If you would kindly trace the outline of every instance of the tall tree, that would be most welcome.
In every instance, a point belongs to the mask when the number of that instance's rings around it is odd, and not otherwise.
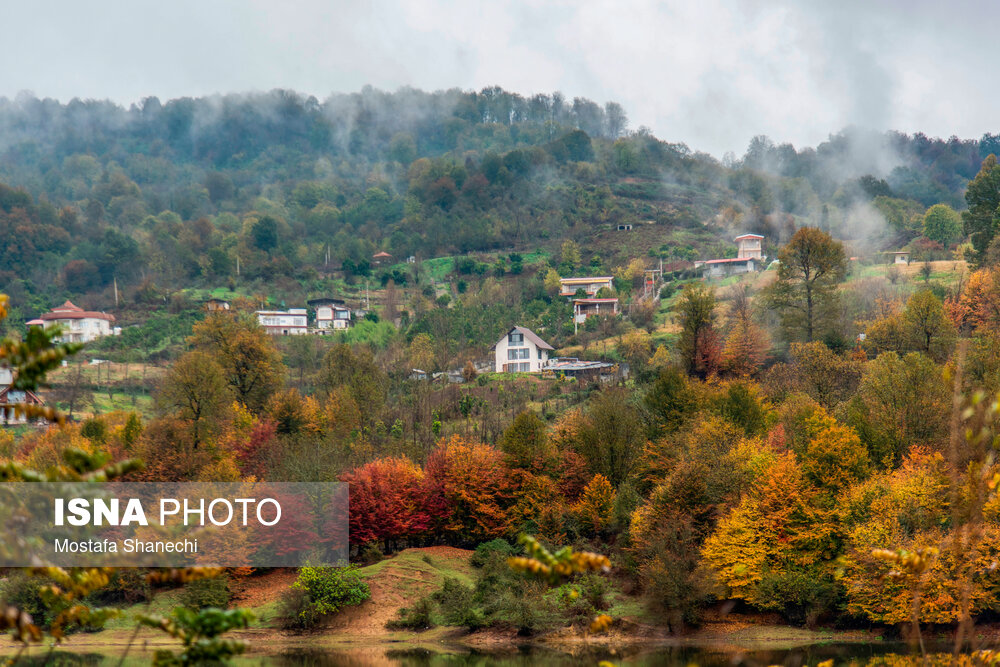
[[[689,374],[705,377],[715,370],[718,360],[718,340],[714,329],[716,300],[713,289],[700,284],[689,283],[684,288],[675,306],[675,311],[681,331],[678,347],[684,366]]]
[[[959,213],[946,204],[936,204],[928,209],[925,214],[923,224],[923,236],[938,242],[947,248],[958,241],[962,234],[962,219]]]
[[[771,303],[780,312],[783,326],[789,339],[810,342],[823,333],[834,312],[838,302],[836,288],[846,275],[846,259],[842,244],[836,241],[820,229],[805,227],[797,231],[786,246],[779,252],[778,280],[770,287],[769,294]]]
[[[272,393],[281,385],[285,368],[271,338],[251,317],[244,315],[234,317],[228,312],[209,313],[205,319],[194,326],[189,341],[194,347],[211,355],[221,367],[227,382],[234,392],[237,399],[255,413],[260,411]]]
[[[731,307],[730,316],[731,322],[723,353],[723,361],[727,371],[739,376],[751,376],[759,370],[765,360],[770,343],[765,332],[753,321],[752,310],[748,292],[745,286],[741,286],[735,293]]]
[[[973,263],[980,264],[984,261],[987,250],[997,231],[998,220],[998,208],[1000,208],[1000,171],[997,167],[997,157],[991,154],[984,159],[978,174],[968,185],[965,196],[968,210],[962,213],[964,232],[969,235],[973,246]]]
[[[232,394],[221,367],[209,352],[195,350],[184,354],[170,368],[156,395],[157,406],[164,412],[175,414],[190,424],[191,440],[194,448],[214,432],[232,401]]]
[[[913,294],[908,301],[902,316],[903,331],[909,340],[911,348],[922,352],[938,362],[944,361],[949,355],[954,344],[956,336],[955,326],[945,313],[941,302],[930,289],[923,289]]]

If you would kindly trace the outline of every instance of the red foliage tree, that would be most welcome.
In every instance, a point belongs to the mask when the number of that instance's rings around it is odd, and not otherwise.
[[[424,472],[407,458],[389,458],[376,459],[343,475],[341,481],[350,484],[350,540],[353,545],[379,541],[384,542],[384,551],[391,551],[395,543],[413,538],[425,532],[430,527],[430,516],[425,506]]]

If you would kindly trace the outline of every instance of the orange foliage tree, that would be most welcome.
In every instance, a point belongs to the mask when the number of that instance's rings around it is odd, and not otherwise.
[[[433,518],[433,528],[441,535],[454,543],[473,544],[500,536],[508,530],[508,518],[505,511],[511,495],[510,474],[504,462],[502,453],[485,444],[465,441],[461,436],[456,435],[440,442],[428,458],[425,467],[428,509]]]

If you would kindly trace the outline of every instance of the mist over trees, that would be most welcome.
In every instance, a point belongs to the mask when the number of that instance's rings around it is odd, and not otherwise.
[[[800,227],[813,226],[842,239],[866,239],[877,249],[895,248],[923,234],[926,208],[939,204],[965,209],[964,188],[999,140],[990,134],[977,141],[846,130],[814,148],[796,148],[757,136],[742,157],[715,158],[654,137],[647,128],[631,129],[623,107],[555,94],[523,96],[493,87],[477,91],[364,90],[319,100],[289,91],[160,100],[153,96],[127,108],[105,101],[75,99],[67,103],[24,95],[0,101],[0,229],[8,239],[20,229],[25,242],[0,246],[0,278],[16,302],[38,311],[61,299],[88,295],[107,308],[113,286],[165,290],[231,284],[269,286],[280,280],[305,286],[331,269],[342,270],[346,280],[374,279],[401,285],[406,276],[372,267],[371,256],[382,249],[399,258],[546,248],[555,253],[566,238],[586,246],[596,234],[620,224],[653,223],[665,232],[692,230],[683,242],[669,241],[655,252],[667,262],[730,254],[732,233],[751,230],[767,236],[770,255]],[[943,230],[931,225],[938,243],[956,240],[952,217]],[[628,257],[606,256],[599,260],[611,266]]]

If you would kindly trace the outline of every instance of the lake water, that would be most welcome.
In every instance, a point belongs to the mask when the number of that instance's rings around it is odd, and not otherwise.
[[[500,652],[466,652],[444,653],[420,649],[398,650],[383,647],[340,652],[298,649],[271,656],[249,656],[243,659],[246,664],[273,665],[285,667],[320,667],[378,665],[396,665],[409,667],[464,666],[486,667],[542,665],[549,667],[576,665],[595,665],[604,660],[616,665],[678,667],[698,666],[703,667],[784,665],[789,667],[812,666],[832,658],[836,665],[881,663],[888,654],[909,654],[905,644],[879,643],[875,644],[849,643],[827,643],[789,649],[771,650],[736,650],[693,646],[645,647],[614,651],[603,649],[582,649],[572,654],[552,650],[530,647]]]
[[[728,667],[732,666],[761,667],[780,665],[791,667],[815,667],[818,663],[832,659],[836,665],[872,666],[885,664],[884,658],[894,655],[910,655],[905,645],[885,642],[871,643],[823,643],[794,648],[770,649],[740,649],[728,647],[683,645],[677,646],[633,647],[616,651],[594,648],[581,648],[572,654],[549,649],[528,646],[501,651],[483,652],[457,648],[453,650],[398,649],[381,645],[340,650],[299,648],[284,650],[273,654],[259,653],[242,656],[233,661],[235,666],[274,667],[363,667],[367,666],[434,667],[495,667],[596,665],[603,660],[619,666],[651,667]],[[23,665],[69,666],[74,665],[117,665],[121,654],[75,653],[58,650],[51,654],[46,651],[35,649],[16,663]],[[152,655],[141,651],[132,652],[124,663],[129,666],[150,664]]]

